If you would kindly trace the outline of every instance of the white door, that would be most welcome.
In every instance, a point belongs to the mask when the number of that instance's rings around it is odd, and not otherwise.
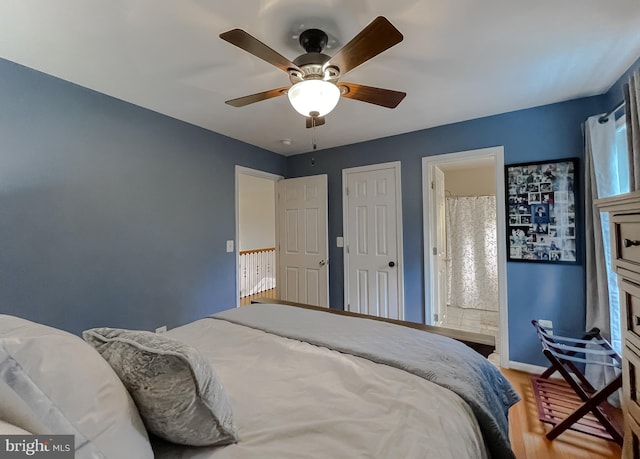
[[[359,168],[347,169],[343,171],[343,182],[346,186],[344,191],[345,253],[345,302],[347,310],[355,312],[403,320],[402,289],[402,243],[400,193],[400,164],[397,162]]]
[[[433,183],[434,211],[435,213],[433,233],[434,237],[432,252],[436,257],[437,274],[437,278],[433,285],[434,304],[436,305],[433,320],[433,324],[440,325],[444,319],[446,311],[447,293],[447,266],[446,227],[446,217],[445,184],[444,173],[438,166],[433,166]]]
[[[276,204],[278,236],[278,297],[282,300],[328,307],[328,204],[327,175],[313,176],[282,180],[277,183],[277,200]]]

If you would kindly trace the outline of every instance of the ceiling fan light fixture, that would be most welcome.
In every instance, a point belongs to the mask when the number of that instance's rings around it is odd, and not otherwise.
[[[288,97],[291,104],[296,111],[306,117],[310,117],[312,112],[317,112],[317,116],[322,117],[332,111],[336,106],[340,98],[340,89],[334,84],[327,81],[315,79],[301,81],[293,85],[288,91]]]

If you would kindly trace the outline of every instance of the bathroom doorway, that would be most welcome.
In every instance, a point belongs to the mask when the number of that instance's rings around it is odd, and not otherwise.
[[[423,175],[425,250],[425,291],[429,292],[425,299],[425,320],[427,324],[493,335],[496,340],[496,353],[491,356],[493,363],[508,367],[508,347],[506,289],[506,268],[504,206],[504,164],[502,147],[492,148],[427,157],[423,158]]]

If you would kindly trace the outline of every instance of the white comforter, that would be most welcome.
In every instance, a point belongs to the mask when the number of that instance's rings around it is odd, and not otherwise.
[[[416,458],[459,459],[487,457],[480,429],[470,408],[460,397],[448,390],[407,372],[360,358],[220,320],[205,319],[168,331],[168,336],[193,345],[211,362],[231,398],[240,439],[238,443],[223,447],[190,448],[160,443],[156,449],[156,457],[285,459],[316,458],[326,459],[377,458],[403,459]]]

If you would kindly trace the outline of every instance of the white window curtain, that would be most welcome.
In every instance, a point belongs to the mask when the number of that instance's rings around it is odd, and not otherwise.
[[[611,340],[615,348],[620,351],[618,292],[616,275],[611,270],[609,223],[608,214],[599,212],[593,205],[594,200],[627,192],[627,189],[621,189],[621,184],[628,183],[627,177],[619,177],[620,171],[625,169],[619,166],[615,143],[615,121],[613,116],[604,119],[599,115],[591,117],[587,120],[585,132],[586,141],[585,152],[585,181],[586,239],[587,300],[586,321],[587,329],[598,327],[607,338]]]
[[[640,69],[636,69],[632,74],[627,85],[624,86],[625,104],[626,108],[625,110],[628,145],[630,176],[632,190],[640,190]]]
[[[498,311],[497,237],[496,224],[496,196],[480,196],[476,197],[446,198],[446,211],[447,257],[448,263],[447,276],[448,304],[457,307]]]
[[[597,327],[606,338],[610,340],[615,349],[620,353],[621,347],[619,305],[617,279],[611,268],[609,224],[608,214],[600,212],[594,205],[594,200],[626,192],[628,189],[621,189],[621,184],[628,184],[627,177],[620,177],[621,171],[628,170],[620,165],[615,142],[615,121],[613,116],[605,118],[600,115],[588,118],[585,124],[585,214],[586,258],[586,330]],[[599,365],[587,365],[586,376],[595,387],[602,387],[615,377],[613,369]],[[617,397],[613,396],[608,400],[618,406]]]

